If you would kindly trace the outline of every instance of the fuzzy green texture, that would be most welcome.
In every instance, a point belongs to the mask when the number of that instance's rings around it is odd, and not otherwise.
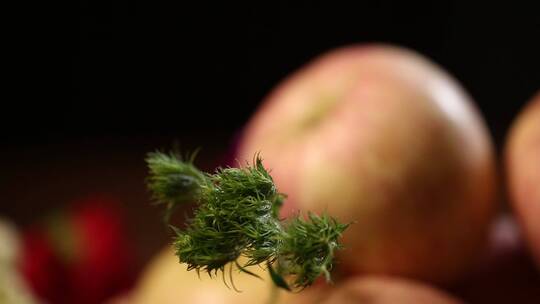
[[[279,219],[279,210],[286,196],[278,192],[270,174],[263,166],[261,158],[256,154],[252,165],[241,168],[218,168],[214,174],[203,173],[193,165],[193,156],[186,161],[176,154],[165,154],[157,152],[148,154],[147,162],[150,170],[148,184],[154,198],[159,202],[166,204],[167,211],[166,218],[179,204],[194,202],[198,205],[193,217],[189,219],[186,228],[182,230],[174,227],[175,235],[174,246],[180,262],[188,264],[188,270],[204,271],[212,276],[224,271],[227,264],[234,263],[239,270],[253,275],[246,267],[263,264],[267,265],[272,279],[276,286],[289,290],[294,289],[302,289],[310,285],[322,274],[330,282],[330,274],[335,250],[340,248],[338,240],[347,226],[326,215],[319,216],[309,213],[307,218],[295,217],[289,220]],[[242,265],[237,261],[242,256],[248,260]]]
[[[150,173],[148,180],[148,187],[152,194],[154,200],[158,203],[166,205],[166,209],[165,220],[168,221],[171,214],[178,205],[198,201],[199,199],[201,185],[208,181],[207,176],[193,165],[193,161],[196,155],[195,153],[188,157],[186,161],[177,153],[172,152],[168,154],[158,152],[153,153],[149,153],[146,160]]]

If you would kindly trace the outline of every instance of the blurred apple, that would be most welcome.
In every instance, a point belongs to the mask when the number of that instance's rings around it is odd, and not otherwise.
[[[38,297],[43,300],[53,303],[68,303],[63,299],[67,299],[71,297],[71,288],[67,287],[66,281],[69,281],[66,267],[61,261],[58,255],[56,255],[53,246],[48,239],[46,234],[39,228],[35,227],[25,230],[23,237],[23,244],[19,264],[20,271],[33,292]]]
[[[540,223],[539,219],[540,213],[540,93],[533,98],[514,123],[509,134],[505,151],[506,169],[510,198],[521,225],[525,237],[535,257],[537,265],[540,267]]]
[[[266,303],[270,298],[273,287],[268,275],[262,267],[254,266],[249,270],[260,276],[263,280],[254,277],[234,270],[231,275],[235,285],[241,292],[233,290],[227,273],[224,278],[220,276],[211,279],[206,273],[201,273],[199,278],[195,271],[186,271],[186,265],[180,265],[172,248],[168,248],[156,256],[143,274],[139,283],[129,299],[130,304],[145,304],[149,303],[172,304],[180,303],[201,304],[239,304]],[[291,293],[279,290],[277,303],[314,303],[324,288],[309,288],[299,293]],[[228,282],[229,287],[225,286],[224,279]]]
[[[20,242],[19,235],[12,223],[0,217],[0,303],[5,304],[28,304],[37,303],[34,298],[28,287],[23,280],[16,266],[16,262],[19,256],[20,250]]]
[[[320,304],[393,304],[397,303],[402,304],[458,304],[462,302],[444,293],[426,285],[408,280],[388,277],[365,277],[363,278],[354,278],[349,280],[339,287],[324,301]]]
[[[48,302],[57,304],[68,303],[89,304],[102,302],[109,297],[130,287],[133,277],[132,267],[133,257],[133,252],[130,248],[121,214],[117,207],[118,203],[112,199],[100,196],[94,196],[74,202],[71,208],[58,212],[52,216],[48,217],[46,221],[29,227],[24,233],[20,264],[20,270],[36,295]]]
[[[382,45],[367,45],[342,48],[323,55],[289,77],[273,91],[246,127],[238,148],[237,159],[242,162],[251,160],[259,151],[280,190],[289,196],[282,213],[285,217],[296,210],[326,212],[344,222],[355,222],[344,234],[344,249],[339,256],[341,268],[354,274],[363,273],[393,274],[438,282],[449,282],[461,276],[469,268],[485,241],[487,229],[494,213],[495,173],[493,146],[483,120],[467,94],[457,82],[441,68],[415,52],[398,47]]]

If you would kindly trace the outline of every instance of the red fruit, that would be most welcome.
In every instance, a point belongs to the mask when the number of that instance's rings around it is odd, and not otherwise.
[[[70,270],[74,289],[81,298],[82,303],[98,303],[120,290],[126,289],[131,283],[131,277],[132,253],[129,248],[118,211],[111,207],[113,204],[103,200],[82,202],[72,213],[71,221],[74,229],[73,233],[78,237],[79,250]]]
[[[30,288],[39,298],[47,300],[52,303],[64,303],[65,291],[70,289],[64,286],[66,283],[67,271],[66,267],[59,258],[54,249],[45,232],[40,229],[35,228],[28,231],[23,235],[22,248],[19,267],[22,274],[28,283]]]
[[[77,303],[81,304],[100,303],[113,295],[130,287],[133,277],[131,269],[133,257],[128,243],[121,216],[115,201],[100,197],[94,197],[74,203],[72,208],[51,218],[43,225],[38,225],[25,234],[21,267],[23,273],[37,295],[52,303]]]
[[[536,263],[540,268],[540,153],[540,93],[532,99],[528,105],[518,117],[512,127],[506,145],[505,155],[508,184],[511,202],[520,222],[525,237],[536,261]]]

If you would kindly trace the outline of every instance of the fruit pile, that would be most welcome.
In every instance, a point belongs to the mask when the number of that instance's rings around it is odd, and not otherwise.
[[[496,219],[503,190],[507,186],[511,202],[528,245],[540,266],[540,157],[540,95],[533,99],[513,127],[506,144],[504,168],[508,179],[503,179],[497,164],[495,149],[483,119],[465,90],[444,69],[413,51],[386,45],[363,45],[338,49],[320,57],[289,77],[272,92],[247,126],[237,147],[236,157],[241,163],[260,153],[279,190],[288,195],[281,215],[286,217],[301,211],[325,212],[343,222],[354,222],[344,234],[344,249],[339,253],[334,286],[321,284],[297,294],[281,294],[281,303],[461,303],[459,298],[437,288],[449,286],[464,279],[484,257],[492,225]],[[227,289],[220,280],[202,279],[184,269],[167,249],[151,264],[131,297],[133,303],[264,303],[270,290],[269,284],[237,273],[235,279],[242,294]]]

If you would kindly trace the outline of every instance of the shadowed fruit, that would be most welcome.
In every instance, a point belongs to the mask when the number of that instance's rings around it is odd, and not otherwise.
[[[386,277],[367,277],[365,278],[355,278],[348,281],[338,288],[324,301],[320,304],[422,304],[460,304],[462,302],[442,292],[423,284],[403,279]]]

